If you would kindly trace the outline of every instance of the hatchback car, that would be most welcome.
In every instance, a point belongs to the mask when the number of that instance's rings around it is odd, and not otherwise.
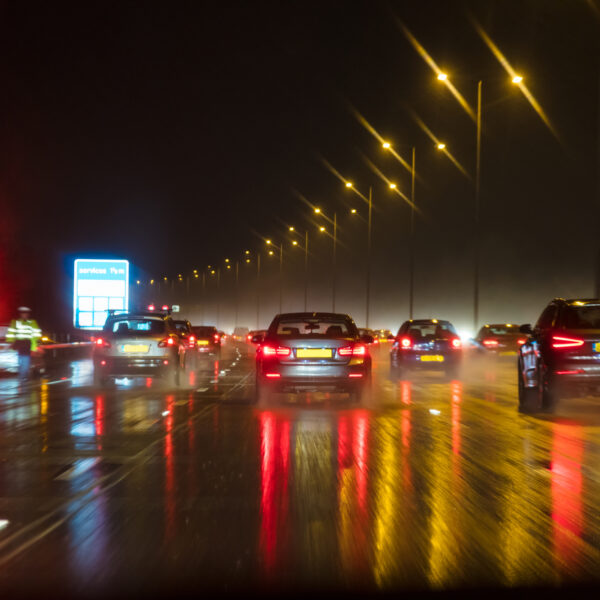
[[[185,367],[185,344],[170,316],[158,313],[122,313],[109,316],[100,335],[95,339],[93,356],[95,384],[105,385],[110,378],[144,376],[159,377],[172,380],[178,386],[181,372]]]
[[[354,400],[359,400],[370,382],[371,360],[367,346],[373,341],[371,336],[361,337],[353,320],[348,315],[331,313],[308,312],[283,314],[276,316],[264,337],[258,335],[253,341],[259,344],[256,357],[256,375],[257,397],[275,392],[326,391],[350,393]]]
[[[519,349],[518,369],[519,410],[524,411],[545,410],[549,412],[553,411],[563,395],[579,395],[583,393],[600,395],[600,299],[566,299],[556,298],[544,309],[533,329],[529,324],[521,326],[521,333],[529,336],[527,340]]]
[[[461,361],[462,349],[461,340],[452,324],[448,321],[433,319],[425,319],[423,320],[409,320],[402,324],[392,345],[390,353],[390,372],[392,376],[402,375],[407,369],[420,368],[443,370],[449,375],[455,376]]]
[[[192,333],[195,337],[196,348],[199,354],[204,355],[210,355],[219,356],[221,351],[221,337],[215,326],[192,326]]]

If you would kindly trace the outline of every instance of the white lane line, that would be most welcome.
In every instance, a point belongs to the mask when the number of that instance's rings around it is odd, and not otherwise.
[[[203,392],[208,391],[209,388],[207,387],[202,387],[204,388],[200,388],[196,389],[196,392]]]
[[[72,467],[71,467],[53,479],[58,480],[70,480],[75,478],[92,468],[101,461],[101,458],[89,458],[87,459],[82,459],[75,462]]]
[[[52,385],[61,383],[65,383],[73,380],[71,379],[73,378],[64,378],[66,379],[57,380],[49,382],[47,382],[47,385]]]

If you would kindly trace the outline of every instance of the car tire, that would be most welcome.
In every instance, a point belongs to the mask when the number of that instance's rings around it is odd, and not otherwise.
[[[560,400],[560,392],[557,383],[545,372],[544,375],[541,379],[540,384],[540,394],[539,392],[541,408],[544,412],[551,414],[555,412]]]
[[[539,387],[533,388],[526,388],[523,381],[522,370],[519,366],[518,396],[518,406],[519,412],[526,413],[537,412],[540,408],[540,398]]]

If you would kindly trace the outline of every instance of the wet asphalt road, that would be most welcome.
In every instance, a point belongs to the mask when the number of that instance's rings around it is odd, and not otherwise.
[[[3,593],[60,591],[82,596],[94,593],[216,588],[221,591],[256,589],[365,591],[551,585],[598,581],[600,572],[600,405],[590,398],[566,401],[555,416],[517,414],[515,364],[467,361],[460,379],[449,380],[440,374],[424,372],[399,381],[390,380],[386,346],[375,352],[373,396],[357,407],[342,395],[284,395],[265,406],[253,405],[253,347],[226,347],[220,361],[205,361],[189,373],[181,389],[170,389],[145,379],[118,383],[114,389],[102,390],[92,388],[90,361],[73,362],[65,373],[19,391],[13,378],[0,379],[0,589]]]

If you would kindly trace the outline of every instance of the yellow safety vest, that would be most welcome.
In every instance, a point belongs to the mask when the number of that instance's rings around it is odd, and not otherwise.
[[[24,320],[17,319],[10,322],[5,339],[9,342],[13,342],[23,340],[29,340],[31,344],[31,350],[34,351],[37,349],[37,343],[42,333],[38,326],[37,322],[34,319]]]

